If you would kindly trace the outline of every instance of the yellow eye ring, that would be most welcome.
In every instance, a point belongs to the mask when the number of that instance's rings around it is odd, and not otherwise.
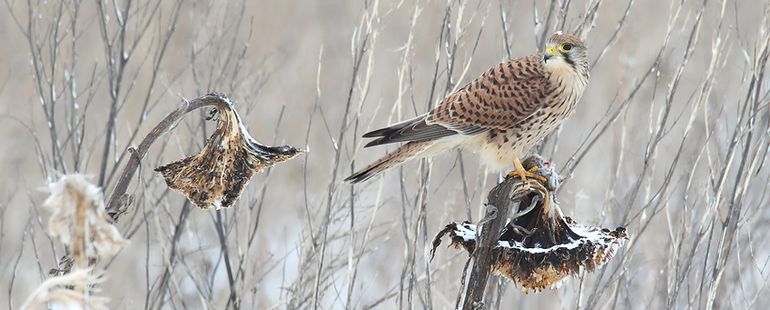
[[[568,43],[563,43],[559,45],[559,50],[563,52],[570,52],[573,48],[574,47],[572,44]]]

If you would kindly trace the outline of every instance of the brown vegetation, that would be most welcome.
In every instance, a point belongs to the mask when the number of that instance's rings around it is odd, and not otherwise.
[[[361,151],[361,133],[426,112],[447,94],[502,59],[533,53],[547,35],[559,29],[585,37],[592,62],[591,81],[573,116],[535,151],[552,161],[565,178],[556,194],[574,221],[600,227],[625,227],[630,240],[599,270],[566,280],[559,289],[524,295],[496,276],[489,280],[482,303],[490,308],[755,308],[770,303],[767,287],[770,240],[765,237],[770,199],[767,65],[770,37],[770,8],[765,1],[568,1],[210,1],[206,0],[44,1],[3,0],[0,15],[0,134],[3,150],[0,154],[0,220],[0,302],[14,310],[31,294],[69,285],[53,284],[38,292],[40,285],[67,268],[72,250],[48,233],[42,186],[74,173],[86,174],[105,195],[107,216],[121,218],[114,226],[128,242],[116,255],[95,262],[101,296],[108,296],[110,308],[413,308],[454,308],[461,293],[458,277],[468,259],[465,253],[437,255],[431,263],[425,254],[434,233],[458,218],[476,224],[486,213],[483,204],[500,176],[485,170],[474,157],[461,153],[408,164],[360,186],[345,185],[341,179],[382,154]],[[192,111],[145,149],[141,140],[186,98],[193,98],[218,90],[232,98],[249,133],[268,145],[298,145],[306,154],[253,176],[233,208],[203,211],[168,187],[154,168],[200,152],[217,128],[203,109]],[[78,283],[91,283],[93,273],[79,273]],[[128,165],[135,165],[131,176],[122,175]]]

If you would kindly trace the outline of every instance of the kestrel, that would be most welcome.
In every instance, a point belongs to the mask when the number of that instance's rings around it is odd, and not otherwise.
[[[578,37],[558,32],[549,37],[543,52],[505,61],[493,67],[471,82],[445,98],[430,112],[390,126],[364,134],[363,137],[376,138],[364,147],[400,142],[407,142],[396,150],[345,179],[353,183],[361,182],[408,160],[434,156],[458,147],[480,153],[483,163],[493,169],[504,169],[513,164],[515,169],[511,174],[517,175],[523,180],[534,175],[522,168],[520,160],[534,146],[572,114],[589,80],[589,61],[586,46]]]

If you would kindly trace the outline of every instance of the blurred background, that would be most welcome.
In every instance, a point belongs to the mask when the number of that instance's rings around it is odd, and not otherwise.
[[[587,42],[592,62],[591,80],[576,113],[536,151],[552,161],[566,180],[558,195],[564,213],[580,222],[612,228],[626,226],[631,239],[610,263],[595,272],[566,279],[559,288],[524,295],[514,284],[495,278],[489,287],[489,308],[761,308],[770,302],[767,285],[769,204],[767,63],[769,14],[767,1],[577,1],[563,0],[541,1],[163,1],[159,0],[79,1],[4,0],[0,14],[0,173],[0,305],[16,309],[58,264],[66,249],[46,234],[47,213],[39,207],[47,195],[42,188],[63,174],[85,173],[109,195],[128,157],[126,148],[137,144],[160,119],[187,100],[215,90],[232,98],[252,136],[267,144],[288,144],[304,148],[308,153],[254,177],[234,209],[201,211],[167,188],[155,167],[198,152],[217,123],[205,120],[206,110],[191,113],[151,148],[128,191],[135,199],[116,226],[131,242],[111,260],[96,264],[105,279],[100,295],[109,297],[113,308],[312,308],[335,309],[453,308],[459,293],[467,253],[442,246],[431,263],[426,255],[434,235],[450,221],[479,220],[488,191],[498,182],[498,172],[486,171],[471,152],[454,152],[430,161],[412,162],[361,185],[351,186],[340,180],[393,147],[362,148],[361,133],[422,113],[497,62],[537,52],[546,36],[557,30],[580,35]]]

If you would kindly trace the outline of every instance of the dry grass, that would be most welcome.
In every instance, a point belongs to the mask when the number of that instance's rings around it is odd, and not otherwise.
[[[501,59],[532,53],[547,34],[559,29],[585,36],[593,59],[592,79],[576,114],[538,149],[568,178],[559,191],[562,209],[580,222],[607,227],[626,226],[631,239],[609,264],[598,272],[567,280],[560,289],[525,295],[503,281],[494,281],[489,307],[605,308],[760,308],[769,302],[767,237],[770,174],[766,162],[770,143],[767,76],[770,7],[764,1],[506,1],[258,1],[35,1],[5,0],[0,15],[0,135],[4,148],[0,159],[0,263],[2,304],[15,309],[46,280],[66,250],[46,232],[48,214],[41,209],[46,194],[37,189],[71,172],[89,175],[109,196],[134,145],[182,100],[214,91],[228,93],[253,137],[270,145],[291,144],[308,151],[307,155],[255,176],[234,208],[204,212],[168,189],[153,167],[197,153],[216,126],[203,111],[190,114],[150,149],[128,189],[134,200],[116,227],[131,242],[111,259],[99,261],[94,268],[105,272],[100,295],[109,297],[111,307],[128,308],[436,308],[454,308],[466,255],[444,252],[430,264],[425,254],[433,235],[449,222],[461,219],[479,221],[483,201],[499,176],[484,170],[473,155],[456,153],[430,161],[414,162],[355,188],[340,181],[354,169],[381,155],[385,148],[361,150],[361,133],[424,112],[447,94]]]

